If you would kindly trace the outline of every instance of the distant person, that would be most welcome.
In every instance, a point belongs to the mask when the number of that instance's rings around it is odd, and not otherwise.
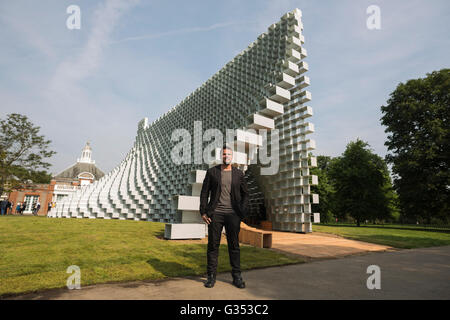
[[[18,202],[16,208],[16,213],[20,214],[21,212],[20,213],[21,209],[21,204],[22,203]]]
[[[40,209],[41,205],[39,201],[38,201],[36,205],[36,215],[37,215]]]
[[[33,215],[36,215],[36,203],[33,203],[31,209]]]
[[[7,208],[8,202],[5,200],[1,200],[0,203],[0,213],[2,216],[5,215]]]
[[[22,204],[20,213],[22,216],[26,208],[27,204],[27,203],[25,200]]]
[[[50,201],[48,204],[48,212],[50,212],[52,208],[52,204]]]
[[[7,202],[6,215],[7,213],[8,215],[9,211],[12,211],[13,205],[13,203],[8,200],[7,199]],[[11,214],[12,212],[10,212]]]

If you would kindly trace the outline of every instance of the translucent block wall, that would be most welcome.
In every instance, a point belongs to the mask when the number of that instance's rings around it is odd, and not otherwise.
[[[227,129],[277,129],[279,133],[279,171],[274,175],[262,175],[251,165],[246,175],[250,188],[250,207],[263,201],[274,230],[310,232],[312,216],[318,220],[318,214],[312,215],[311,204],[318,202],[318,196],[310,194],[310,186],[317,183],[317,177],[310,174],[309,169],[316,165],[316,159],[307,155],[315,148],[315,141],[306,136],[314,132],[314,125],[307,120],[313,115],[312,108],[306,104],[311,100],[311,93],[305,89],[311,82],[305,74],[308,70],[308,65],[304,60],[307,56],[302,33],[301,11],[296,9],[280,17],[280,21],[272,25],[252,43],[202,85],[174,107],[150,124],[146,118],[140,121],[134,145],[119,165],[101,179],[75,192],[49,213],[49,217],[64,217],[142,220],[164,222],[177,222],[177,211],[173,204],[173,195],[191,195],[189,176],[192,170],[207,170],[210,166],[205,163],[194,163],[194,158],[201,159],[203,148],[194,148],[194,141],[204,148],[211,142],[202,140],[202,135],[208,128],[217,128],[225,135]],[[185,129],[192,137],[191,164],[175,164],[171,159],[171,151],[178,141],[171,141],[172,132],[177,129]],[[194,132],[194,121],[201,121],[201,129]],[[268,149],[273,150],[269,136]]]

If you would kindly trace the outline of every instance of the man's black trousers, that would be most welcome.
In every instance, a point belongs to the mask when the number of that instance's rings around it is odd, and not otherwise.
[[[216,273],[217,269],[219,249],[223,225],[225,229],[226,234],[230,264],[232,268],[232,276],[241,275],[240,264],[240,259],[239,236],[241,218],[234,212],[230,213],[223,213],[214,211],[211,216],[211,221],[208,227],[208,236],[207,259],[207,270],[208,274]]]

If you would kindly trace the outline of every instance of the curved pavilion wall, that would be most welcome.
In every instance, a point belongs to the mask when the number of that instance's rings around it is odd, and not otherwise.
[[[308,65],[304,60],[307,56],[302,33],[301,11],[296,9],[280,17],[280,21],[272,25],[252,43],[202,85],[174,107],[150,124],[146,118],[139,122],[137,134],[134,145],[119,165],[101,179],[75,193],[50,212],[49,217],[64,217],[142,220],[164,222],[176,222],[179,216],[171,201],[174,195],[191,194],[189,177],[192,170],[205,170],[210,166],[204,163],[176,164],[171,160],[171,151],[177,142],[170,140],[173,130],[184,128],[191,134],[192,139],[204,147],[210,142],[202,142],[202,136],[194,132],[194,121],[201,121],[202,134],[207,128],[216,128],[225,133],[227,129],[260,128],[278,129],[279,171],[273,175],[260,175],[257,164],[250,165],[246,173],[250,194],[250,215],[258,214],[263,204],[266,211],[266,220],[271,221],[274,230],[311,232],[311,222],[319,220],[319,215],[311,212],[311,203],[318,203],[318,195],[311,194],[310,186],[317,183],[317,177],[309,173],[310,168],[316,165],[316,158],[308,155],[315,147],[315,142],[307,136],[314,132],[314,125],[307,120],[312,116],[312,108],[306,104],[311,100],[311,93],[306,90],[311,81],[305,74],[308,70]],[[198,151],[191,147],[192,160]],[[267,149],[271,149],[272,143],[269,136]]]

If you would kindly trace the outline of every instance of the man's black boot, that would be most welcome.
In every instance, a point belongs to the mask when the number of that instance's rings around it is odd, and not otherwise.
[[[241,275],[233,275],[233,285],[241,289],[245,288],[245,282],[243,280]]]
[[[216,274],[208,274],[208,279],[206,283],[203,285],[208,288],[212,288],[215,284],[216,278]]]

